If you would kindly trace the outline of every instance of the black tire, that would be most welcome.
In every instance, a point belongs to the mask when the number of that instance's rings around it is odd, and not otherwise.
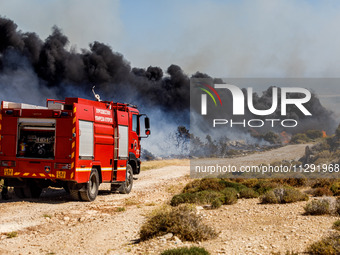
[[[67,193],[70,194],[70,190],[69,185],[68,183],[64,183],[62,186]]]
[[[80,193],[78,189],[69,189],[69,193],[72,199],[77,201],[81,200],[80,194],[78,193]]]
[[[14,191],[15,193],[18,198],[39,198],[41,194],[42,190],[42,188],[32,185],[28,186],[22,187],[14,187]]]
[[[29,185],[30,197],[35,198],[39,198],[42,192],[42,188],[38,186],[37,185],[37,184],[33,182],[34,183],[32,183]]]
[[[14,191],[16,196],[19,198],[25,198],[24,189],[21,187],[14,187]]]
[[[85,183],[85,191],[80,191],[80,195],[82,200],[85,201],[94,201],[96,198],[98,194],[99,186],[99,177],[98,170],[95,168],[93,168],[90,175],[89,181],[86,185]]]
[[[131,192],[133,185],[133,172],[132,168],[130,164],[127,164],[126,169],[126,179],[124,183],[121,186],[118,191],[122,194],[129,194]]]

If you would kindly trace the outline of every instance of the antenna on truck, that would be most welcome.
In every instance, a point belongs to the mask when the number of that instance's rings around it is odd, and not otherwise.
[[[99,94],[96,94],[94,90],[95,86],[92,87],[92,91],[94,95],[94,96],[97,100],[98,101],[100,102],[101,101],[100,96]]]

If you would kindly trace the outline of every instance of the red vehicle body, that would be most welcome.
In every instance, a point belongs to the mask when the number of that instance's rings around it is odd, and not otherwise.
[[[140,143],[141,138],[140,131],[140,118],[144,115],[145,121],[146,137],[150,134],[149,127],[149,120],[144,114],[139,114],[136,106],[106,101],[95,101],[78,98],[66,98],[64,101],[47,99],[47,107],[8,102],[3,101],[1,105],[0,126],[0,178],[4,178],[7,186],[12,186],[17,196],[22,197],[39,197],[43,188],[49,186],[64,187],[74,199],[93,201],[97,196],[99,183],[111,183],[111,190],[123,193],[130,193],[133,182],[133,174],[139,174],[141,166],[140,155],[141,148]]]

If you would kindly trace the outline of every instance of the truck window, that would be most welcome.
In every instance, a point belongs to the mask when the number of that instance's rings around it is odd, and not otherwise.
[[[55,120],[47,119],[40,119],[20,118],[18,122],[18,126],[17,157],[40,158],[54,158],[55,144],[55,127],[56,123]]]
[[[133,116],[132,114],[132,131],[136,132],[139,136],[139,125],[138,120],[139,122],[138,115],[134,114]]]

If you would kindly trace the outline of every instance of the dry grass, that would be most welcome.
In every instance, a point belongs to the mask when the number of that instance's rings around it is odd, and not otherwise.
[[[124,205],[126,206],[130,206],[137,205],[141,204],[141,201],[136,197],[131,197],[124,200]]]
[[[335,255],[340,254],[340,235],[338,234],[334,234],[334,235],[324,238],[320,241],[314,243],[308,247],[307,252],[308,254],[323,255]]]
[[[217,236],[217,233],[210,227],[206,225],[202,222],[202,218],[197,215],[195,209],[192,207],[187,206],[171,207],[164,206],[154,211],[148,216],[148,220],[142,225],[140,232],[140,237],[142,241],[155,237],[164,235],[168,233],[172,233],[178,237],[183,241],[201,241],[213,238]]]
[[[166,160],[158,160],[148,161],[142,162],[141,169],[143,171],[147,170],[156,169],[168,166],[189,166],[190,164],[190,160],[188,159],[168,159]]]

